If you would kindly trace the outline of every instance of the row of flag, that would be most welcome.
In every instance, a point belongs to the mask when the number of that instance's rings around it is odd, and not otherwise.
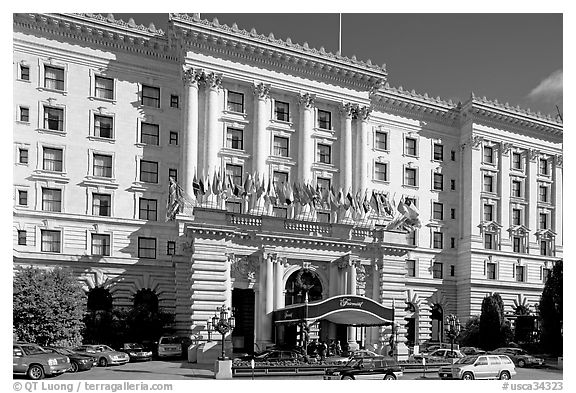
[[[169,194],[167,208],[167,220],[173,220],[178,212],[182,212],[186,208],[190,209],[213,196],[220,199],[239,198],[246,200],[250,210],[257,208],[263,200],[265,206],[288,206],[298,204],[302,206],[308,205],[312,210],[325,209],[334,212],[350,212],[353,219],[365,219],[368,215],[392,218],[392,221],[388,224],[387,229],[405,229],[412,230],[421,226],[418,210],[412,201],[401,199],[397,205],[392,197],[392,204],[386,194],[375,191],[364,190],[354,193],[349,189],[345,194],[342,189],[336,191],[333,187],[323,188],[318,185],[314,186],[310,183],[295,182],[291,184],[287,182],[276,184],[256,174],[248,174],[242,186],[234,182],[232,176],[228,173],[223,179],[220,173],[216,172],[211,180],[209,177],[199,179],[194,174],[193,183],[193,195],[187,195],[174,178],[170,177]]]

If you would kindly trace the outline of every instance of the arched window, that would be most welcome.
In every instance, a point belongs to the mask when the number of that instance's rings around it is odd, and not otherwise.
[[[158,297],[151,289],[140,289],[134,296],[134,308],[144,309],[153,312],[158,312],[158,306],[159,302]]]
[[[309,269],[300,269],[292,274],[287,280],[286,285],[285,305],[287,306],[293,304],[304,303],[305,299],[305,287],[308,288],[308,301],[310,302],[322,299],[322,284],[317,274],[313,271]]]
[[[87,307],[88,311],[95,311],[104,310],[108,311],[112,309],[112,296],[107,288],[100,287],[94,287],[88,292]]]

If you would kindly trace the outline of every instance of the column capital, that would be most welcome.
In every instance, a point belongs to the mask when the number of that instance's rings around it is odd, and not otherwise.
[[[314,94],[308,93],[300,93],[298,100],[299,104],[305,108],[306,109],[312,109],[314,106],[316,96]]]
[[[563,167],[563,155],[561,154],[554,156],[554,162],[557,167]]]
[[[207,88],[212,89],[218,90],[221,89],[222,85],[222,74],[217,73],[213,72],[204,72],[203,76],[203,80],[206,85]]]
[[[500,148],[502,155],[508,156],[510,151],[513,146],[513,144],[508,142],[503,142],[500,144]]]
[[[363,122],[367,122],[372,111],[372,109],[368,106],[357,106],[355,111],[356,116]]]
[[[536,161],[536,160],[540,154],[541,153],[540,150],[531,148],[527,152],[529,161]]]
[[[264,100],[268,100],[269,96],[271,85],[260,82],[260,83],[254,85],[253,88],[253,92],[255,96],[259,99]]]
[[[347,102],[342,102],[341,106],[339,108],[340,113],[345,117],[348,118],[352,118],[352,117],[354,110],[354,104]]]
[[[203,76],[204,72],[202,69],[191,67],[189,67],[183,70],[182,79],[185,85],[188,86],[198,86],[198,84],[201,80]]]
[[[484,139],[482,136],[476,135],[471,135],[464,145],[469,145],[472,149],[477,150],[481,147],[480,146]]]

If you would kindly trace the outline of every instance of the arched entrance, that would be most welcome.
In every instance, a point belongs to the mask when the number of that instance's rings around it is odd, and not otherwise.
[[[150,289],[141,289],[134,295],[134,299],[133,303],[135,309],[140,309],[145,310],[151,312],[157,312],[159,305],[159,300],[157,295]]]
[[[410,302],[406,302],[407,306],[406,306],[405,310],[407,314],[405,318],[406,322],[406,327],[407,331],[406,336],[407,342],[406,340],[406,345],[413,346],[419,343],[417,330],[419,321],[418,320],[418,312],[416,306]]]
[[[436,303],[432,306],[431,313],[431,321],[432,325],[431,334],[431,341],[436,342],[443,342],[443,327],[444,313],[443,309],[441,305]]]

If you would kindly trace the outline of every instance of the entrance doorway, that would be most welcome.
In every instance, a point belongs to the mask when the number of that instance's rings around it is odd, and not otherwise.
[[[255,295],[253,289],[242,289],[234,288],[232,291],[232,306],[234,310],[235,321],[236,325],[232,332],[233,352],[242,352],[253,353],[254,349],[254,323],[255,301]]]
[[[431,318],[432,326],[431,337],[431,341],[439,342],[443,342],[443,311],[442,306],[438,304],[434,304],[431,311]]]

